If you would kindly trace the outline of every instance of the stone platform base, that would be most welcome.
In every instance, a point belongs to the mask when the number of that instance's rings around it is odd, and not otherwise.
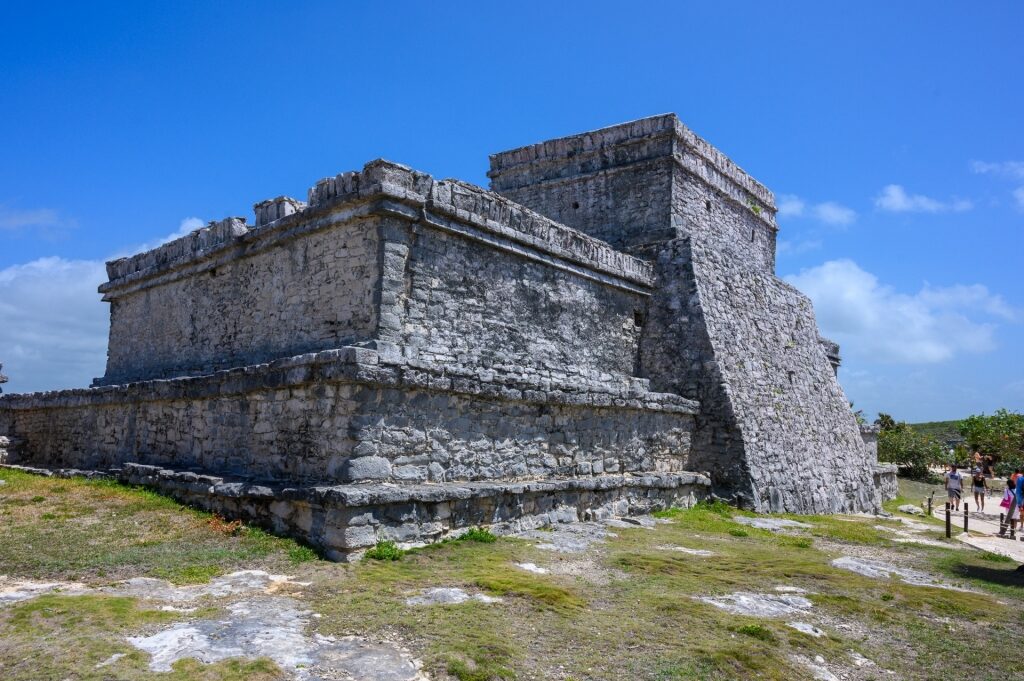
[[[879,497],[877,501],[879,506],[882,502],[891,500],[899,496],[899,485],[897,475],[897,466],[894,464],[876,464],[874,472],[874,476],[875,488]]]
[[[406,548],[435,542],[459,534],[472,527],[486,527],[496,534],[509,534],[553,524],[643,514],[673,506],[688,507],[710,496],[710,480],[704,475],[686,472],[633,475],[604,475],[576,478],[505,482],[458,482],[427,484],[360,484],[301,487],[227,478],[140,464],[129,464],[106,472],[7,466],[43,475],[113,477],[125,483],[150,487],[189,505],[263,526],[277,533],[297,537],[319,549],[329,559],[343,561],[356,557],[379,541],[391,540]]]

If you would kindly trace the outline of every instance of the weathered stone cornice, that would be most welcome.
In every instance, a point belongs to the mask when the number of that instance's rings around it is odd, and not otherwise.
[[[491,155],[489,176],[494,190],[501,192],[539,183],[556,183],[581,175],[671,158],[685,171],[729,199],[747,208],[759,219],[774,228],[776,207],[773,193],[743,170],[724,154],[683,124],[675,114],[666,114],[531,145]]]
[[[674,394],[650,391],[648,380],[632,377],[612,377],[541,373],[522,369],[510,371],[412,361],[402,358],[396,353],[381,353],[371,348],[348,347],[286,358],[267,363],[219,371],[200,376],[150,380],[91,388],[0,396],[0,409],[24,410],[207,398],[242,394],[270,389],[315,384],[345,383],[460,394],[525,403],[571,405],[691,414],[697,413],[699,403]]]
[[[362,172],[350,172],[319,181],[309,192],[309,203],[304,205],[288,199],[290,212],[281,211],[282,217],[250,229],[242,218],[228,218],[147,252],[106,263],[110,280],[99,287],[106,300],[207,270],[278,245],[299,236],[364,217],[387,214],[438,226],[429,216],[439,214],[525,246],[547,259],[558,259],[600,274],[596,280],[622,279],[649,289],[654,281],[651,265],[612,248],[606,243],[558,223],[494,193],[457,180],[436,180],[405,166],[382,160],[367,163]],[[267,204],[275,202],[260,202],[256,207],[266,219]],[[469,239],[474,233],[463,230]]]

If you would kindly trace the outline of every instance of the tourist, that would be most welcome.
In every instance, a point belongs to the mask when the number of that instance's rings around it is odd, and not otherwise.
[[[948,503],[953,506],[958,512],[960,504],[962,491],[962,475],[958,473],[956,464],[951,464],[950,469],[944,476],[948,499]]]
[[[1006,481],[1006,489],[1002,500],[999,505],[1006,510],[1006,519],[1012,535],[1014,534],[1017,520],[1020,516],[1020,512],[1018,504],[1016,503],[1015,486],[1012,480],[1009,477]],[[1000,531],[1000,535],[1005,534],[1005,526],[1001,526]]]
[[[972,477],[972,487],[976,508],[983,512],[985,504],[985,498],[988,491],[987,480],[981,469],[976,467],[973,472]]]
[[[1018,479],[1022,476],[1022,472],[1020,468],[1016,468],[1010,479],[1015,487]]]
[[[1018,509],[1018,518],[1024,511],[1024,475],[1022,475],[1017,478],[1015,485],[1015,502]]]
[[[987,478],[992,479],[994,478],[994,472],[993,468],[994,462],[992,455],[986,454],[983,459],[983,467],[982,469],[983,473]]]

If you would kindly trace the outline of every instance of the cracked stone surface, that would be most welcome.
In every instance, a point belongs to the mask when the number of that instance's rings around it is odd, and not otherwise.
[[[305,631],[310,613],[298,607],[293,598],[276,596],[252,600],[239,601],[228,606],[229,618],[178,623],[150,636],[128,637],[130,644],[151,655],[150,671],[169,672],[176,660],[194,658],[207,664],[234,657],[268,657],[296,679],[310,681],[337,677],[338,673],[369,681],[412,681],[426,678],[420,673],[418,663],[406,653],[393,646],[378,644],[354,637],[339,639],[317,635],[307,636]]]
[[[840,679],[831,672],[825,665],[825,661],[823,657],[819,655],[812,660],[806,657],[797,655],[792,658],[807,668],[812,674],[812,678],[816,681],[840,681]]]
[[[308,586],[308,583],[295,582],[285,575],[274,575],[258,570],[244,570],[215,578],[206,584],[187,586],[176,586],[164,580],[149,578],[133,578],[102,591],[116,595],[130,596],[147,600],[156,600],[176,602],[189,602],[205,596],[216,598],[254,592],[261,592],[267,594],[274,594],[291,588]]]
[[[783,585],[778,585],[773,588],[780,593],[787,593],[804,594],[808,592],[806,590],[799,587]]]
[[[848,556],[844,556],[831,561],[832,566],[855,572],[861,575],[877,579],[885,579],[896,577],[905,583],[917,586],[924,586],[956,590],[966,590],[941,581],[926,573],[914,569],[896,566],[875,560]]]
[[[502,598],[488,596],[484,594],[470,594],[461,588],[447,587],[439,587],[426,590],[419,595],[407,598],[406,605],[421,606],[442,605],[463,603],[471,600],[475,600],[484,603],[492,603],[501,602]]]
[[[61,593],[67,595],[78,595],[90,591],[84,584],[73,582],[39,582],[27,580],[11,580],[5,576],[0,576],[0,606],[26,600],[49,593]]]
[[[817,638],[824,636],[825,632],[822,630],[808,623],[799,621],[786,622],[789,627]]]
[[[854,650],[850,650],[849,653],[856,667],[875,666],[874,660],[873,661]]]
[[[0,576],[0,605],[26,600],[48,593],[71,595],[104,594],[134,597],[144,601],[156,601],[160,611],[188,613],[196,610],[190,603],[238,597],[242,598],[224,606],[228,614],[222,618],[194,620],[175,623],[151,635],[127,637],[128,643],[151,655],[149,669],[155,672],[169,672],[176,661],[191,657],[207,664],[234,657],[269,657],[287,674],[298,681],[358,680],[375,681],[425,681],[419,662],[397,645],[372,641],[358,637],[332,638],[306,632],[311,618],[319,617],[301,607],[299,601],[287,594],[308,584],[283,575],[274,575],[258,570],[247,570],[228,574],[201,585],[177,586],[161,579],[135,578],[107,587],[93,589],[80,583],[15,581]],[[96,668],[115,667],[125,653],[117,653],[99,663]],[[482,595],[477,599],[496,600]]]
[[[900,512],[912,515],[925,515],[924,509],[912,504],[905,504],[897,507],[897,510]]]
[[[657,549],[662,550],[678,552],[696,556],[707,557],[715,555],[712,551],[701,549],[694,549],[686,547],[671,545],[661,545],[656,547]]]
[[[811,529],[811,525],[787,519],[767,517],[757,517],[737,516],[732,519],[738,523],[756,528],[778,532],[787,529]]]
[[[734,614],[768,618],[783,617],[808,612],[813,606],[811,601],[803,596],[788,594],[762,594],[746,592],[737,592],[729,595],[713,597],[697,597],[697,599]]]
[[[515,565],[520,568],[524,570],[538,574],[547,574],[551,571],[546,568],[541,567],[533,563],[516,563]]]
[[[604,524],[611,527],[631,529],[630,528],[641,527],[647,529],[652,529],[656,526],[657,522],[652,516],[632,516],[630,517],[612,518],[604,521]]]
[[[110,665],[116,662],[127,655],[126,653],[115,653],[108,658],[102,661],[95,665],[95,668],[99,669]]]
[[[876,525],[874,529],[884,531],[895,535],[889,539],[896,543],[909,543],[946,548],[956,548],[958,546],[944,543],[924,537],[918,535],[914,529],[908,531],[898,528]],[[927,526],[922,526],[926,529],[934,529]]]
[[[541,549],[564,553],[577,553],[585,551],[594,543],[603,541],[605,538],[618,536],[608,531],[603,524],[585,522],[583,523],[560,524],[544,530],[532,530],[518,535],[522,537],[541,540],[536,546]]]

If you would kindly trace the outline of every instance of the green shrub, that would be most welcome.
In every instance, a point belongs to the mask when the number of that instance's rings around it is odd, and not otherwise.
[[[958,432],[964,437],[971,448],[978,448],[982,453],[994,456],[997,460],[995,471],[998,476],[1007,476],[1016,468],[1024,466],[1024,415],[1003,409],[999,409],[992,416],[980,415],[973,415],[957,423]]]
[[[900,469],[901,474],[910,478],[927,480],[931,475],[928,469],[929,464],[944,462],[945,452],[941,444],[917,432],[908,424],[901,422],[895,424],[892,428],[880,430],[878,441],[878,461],[896,464]]]
[[[456,539],[459,541],[473,541],[483,543],[494,543],[498,538],[488,530],[478,527],[474,527],[462,534]]]
[[[318,554],[313,548],[303,545],[298,545],[288,550],[288,554],[289,560],[293,563],[300,563],[312,561],[318,559]]]
[[[395,561],[400,560],[405,553],[405,551],[399,548],[394,541],[379,541],[374,547],[366,551],[365,558],[376,560],[388,560]]]
[[[775,637],[772,631],[761,625],[757,624],[749,624],[741,626],[736,629],[737,632],[763,641],[774,641]]]

